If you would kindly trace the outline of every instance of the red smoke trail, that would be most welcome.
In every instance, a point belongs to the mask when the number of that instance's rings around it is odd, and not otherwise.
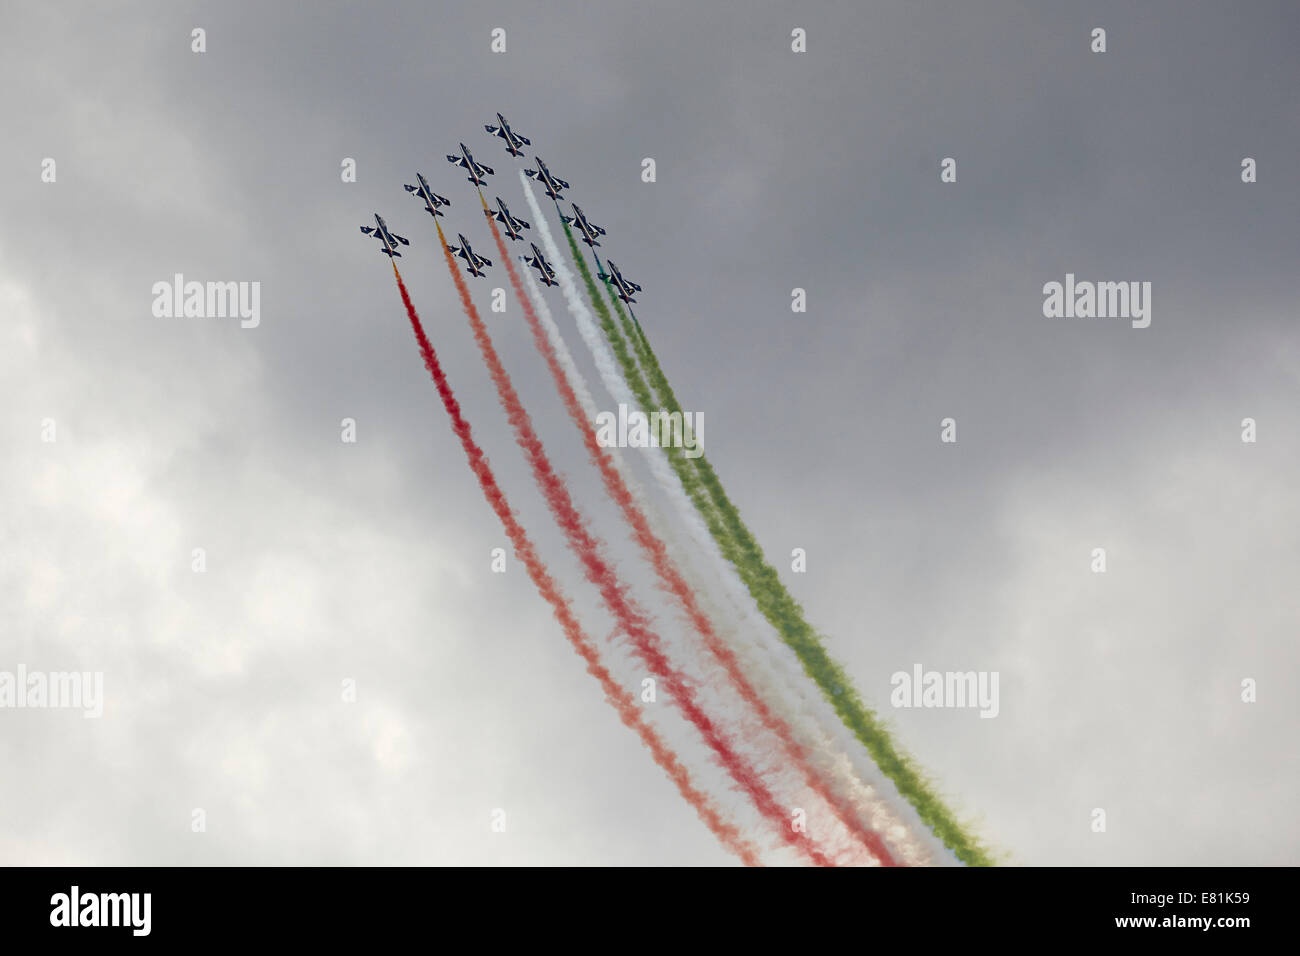
[[[516,553],[541,595],[552,607],[554,615],[568,639],[586,663],[588,672],[599,680],[609,702],[614,706],[625,725],[634,730],[701,819],[727,848],[738,855],[746,865],[760,865],[756,849],[741,836],[736,826],[723,820],[707,795],[695,788],[686,769],[653,728],[644,721],[638,708],[601,663],[595,646],[582,629],[563,594],[535,550],[523,527],[519,524],[481,449],[473,439],[470,426],[461,414],[460,407],[425,332],[394,262],[395,277],[425,364],[433,379],[456,434],[487,500],[502,523]]]
[[[435,222],[442,248],[473,333],[520,446],[556,520],[584,568],[588,580],[598,588],[605,603],[652,672],[658,674],[673,688],[672,698],[718,756],[721,763],[788,844],[807,853],[817,865],[827,866],[833,863],[820,850],[792,830],[780,805],[750,764],[741,756],[697,703],[693,685],[669,663],[643,613],[630,603],[613,569],[604,558],[602,545],[589,532],[585,520],[573,503],[564,481],[556,474],[473,303],[470,292],[443,235],[440,225]]]
[[[772,711],[745,676],[733,650],[718,637],[709,618],[698,605],[693,591],[682,577],[661,539],[655,535],[606,450],[599,443],[550,341],[547,337],[497,226],[489,212],[487,216],[499,254],[504,263],[538,350],[544,357],[569,416],[581,434],[590,458],[600,471],[607,492],[619,507],[633,531],[633,535],[660,579],[661,587],[680,602],[694,628],[708,649],[725,669],[731,683],[743,700],[754,709],[765,727],[779,738],[786,753],[798,769],[806,784],[830,806],[841,823],[885,866],[898,865],[881,838],[858,820],[849,804],[833,792],[811,765],[807,751],[794,735],[786,721]]]

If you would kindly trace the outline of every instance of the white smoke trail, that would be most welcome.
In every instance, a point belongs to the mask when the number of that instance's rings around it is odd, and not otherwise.
[[[810,753],[818,769],[856,807],[863,823],[880,835],[897,859],[910,865],[924,865],[952,859],[952,855],[929,830],[856,740],[851,737],[819,691],[808,686],[800,661],[758,611],[734,568],[727,562],[673,470],[661,454],[646,456],[657,485],[667,494],[693,543],[706,557],[740,623],[732,642],[756,686],[764,689]],[[605,338],[582,295],[527,179],[520,173],[521,184],[568,307],[607,390],[616,402],[639,407]]]
[[[543,295],[539,280],[529,268],[522,268],[527,292],[546,335],[588,421],[595,423],[599,410],[586,380],[568,347]],[[608,448],[609,458],[639,510],[648,515],[653,527],[657,527],[675,558],[685,552],[676,536],[673,524],[667,521],[655,502],[648,497],[617,448]],[[679,564],[685,574],[686,568]]]
[[[608,448],[608,457],[636,505],[648,518],[668,547],[678,571],[686,581],[697,601],[701,601],[710,591],[690,563],[682,559],[687,552],[676,539],[675,522],[668,522],[647,495],[617,448]],[[586,381],[568,348],[543,296],[539,281],[530,270],[525,269],[525,284],[535,312],[560,365],[588,421],[595,422],[597,408]],[[674,641],[674,657],[692,659],[699,673],[710,671],[717,673],[718,681],[702,681],[701,691],[726,678],[717,668],[717,662],[700,657],[696,646],[680,646]],[[846,831],[852,850],[841,843],[837,856],[845,862],[862,862],[863,856]],[[715,607],[707,606],[704,613],[714,622],[722,620]],[[767,772],[785,774],[786,768],[772,767]],[[685,623],[690,626],[688,614]]]
[[[624,459],[618,448],[608,448],[609,456],[615,468],[639,509],[650,517],[652,526],[658,529],[683,576],[695,587],[698,599],[707,602],[710,593],[699,586],[703,579],[693,567],[688,550],[682,544],[676,530],[676,524],[667,520],[656,502],[649,496]],[[586,380],[568,347],[543,295],[540,283],[531,270],[524,269],[528,293],[549,341],[563,369],[588,420],[594,422],[599,411]],[[711,619],[716,619],[718,609],[710,604],[706,609]]]

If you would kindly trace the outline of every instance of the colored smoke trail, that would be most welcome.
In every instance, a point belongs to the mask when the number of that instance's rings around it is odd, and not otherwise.
[[[753,602],[733,566],[725,561],[714,536],[726,533],[713,517],[707,499],[697,498],[700,508],[695,508],[665,456],[651,455],[645,458],[658,484],[676,508],[685,529],[719,575],[727,595],[740,611],[741,629],[753,650],[749,660],[757,670],[767,667],[758,661],[772,660],[779,681],[791,691],[785,697],[812,712],[818,708],[830,710],[820,694],[809,691],[801,664],[775,631],[771,631],[771,647],[763,646],[755,634],[767,635],[771,626],[764,619],[759,626],[746,626],[752,618]],[[617,402],[640,408],[654,407],[648,390],[614,327],[579,254],[575,257],[594,305],[601,311],[601,320],[615,344],[621,346],[621,362],[616,363],[609,346],[583,300],[527,179],[519,178],[547,253],[551,256],[566,303],[607,389]],[[900,798],[897,810],[856,773],[847,748],[837,748],[829,733],[813,717],[802,725],[814,727],[805,733],[824,749],[832,773],[859,807],[863,818],[874,831],[884,834],[899,858],[912,865],[932,863],[934,856],[918,817],[915,830],[899,820],[899,808],[912,809]],[[842,734],[846,732],[832,711],[827,725]],[[879,777],[879,769],[870,765],[864,776]],[[635,400],[629,390],[629,379],[638,390]],[[880,778],[886,789],[894,786],[887,778]],[[701,514],[708,514],[712,525],[707,527]],[[572,250],[575,245],[566,227]],[[626,379],[619,366],[629,371]]]
[[[790,595],[723,488],[705,455],[689,460],[677,448],[664,449],[698,510],[709,506],[726,530],[718,543],[725,556],[736,567],[759,608],[795,652],[809,677],[815,681],[842,721],[862,743],[883,773],[893,781],[900,794],[914,806],[919,816],[958,858],[969,865],[993,866],[992,854],[958,820],[911,758],[897,746],[876,714],[865,705],[843,669],[826,651],[819,636],[805,620],[802,607]],[[646,376],[653,385],[659,400],[657,404],[673,412],[681,412],[680,406],[643,332],[628,318],[619,299],[611,293],[611,300],[623,326],[623,334],[632,342]],[[631,359],[617,341],[613,345],[626,371]],[[574,256],[581,254],[566,226]],[[611,322],[604,330],[619,335]],[[578,266],[589,280],[584,260]],[[717,522],[709,521],[711,530],[717,532]]]
[[[680,539],[677,522],[669,520],[652,497],[648,495],[618,449],[609,449],[612,462],[637,505],[649,518],[651,526],[659,529],[685,578],[690,582],[697,597],[708,602],[711,596],[709,587],[692,564],[691,555]],[[599,412],[586,380],[568,348],[541,289],[541,284],[530,269],[521,269],[521,273],[527,286],[528,293],[547,336],[581,405],[586,421],[594,423]],[[718,609],[710,603],[709,609],[716,620],[721,620]]]
[[[581,434],[590,459],[599,470],[608,495],[616,503],[632,531],[632,535],[656,573],[662,589],[679,603],[709,652],[724,669],[733,688],[758,717],[764,727],[778,739],[786,755],[810,789],[828,805],[847,830],[881,863],[895,865],[893,858],[878,835],[862,826],[847,803],[831,790],[811,766],[810,757],[781,716],[776,715],[746,677],[732,649],[719,638],[672,559],[661,539],[653,532],[643,512],[639,509],[607,450],[597,442],[592,420],[587,417],[560,359],[545,332],[494,220],[487,216],[500,257],[505,265],[516,296],[519,300],[537,348],[547,364],[569,417]]]
[[[807,854],[817,865],[831,865],[831,861],[811,841],[788,826],[785,813],[751,764],[743,757],[699,705],[694,685],[668,661],[643,612],[632,604],[604,554],[602,544],[589,532],[586,521],[574,505],[566,485],[554,469],[473,302],[466,282],[447,244],[439,223],[435,222],[442,249],[473,334],[520,446],[554,517],[588,577],[646,665],[670,686],[670,699],[695,726],[723,766],[787,844]]]
[[[596,646],[585,633],[564,596],[517,519],[497,481],[484,453],[473,439],[470,425],[463,417],[459,405],[394,263],[395,278],[425,365],[432,377],[452,425],[487,501],[499,518],[518,558],[525,567],[540,595],[551,605],[554,616],[565,635],[586,664],[588,672],[600,682],[606,697],[625,725],[636,732],[657,763],[667,774],[683,797],[724,846],[748,865],[759,865],[756,848],[742,837],[737,827],[723,818],[708,796],[696,788],[687,769],[654,729],[645,720],[628,692],[622,689],[601,661]]]
[[[581,405],[586,421],[595,422],[599,411],[585,378],[568,348],[541,290],[541,285],[530,269],[522,269],[522,273],[532,302],[547,336]],[[709,597],[708,588],[692,565],[689,554],[678,537],[676,523],[669,521],[643,487],[618,450],[610,449],[611,459],[639,508],[649,516],[652,526],[660,529],[686,578],[693,583],[693,590],[706,601]]]

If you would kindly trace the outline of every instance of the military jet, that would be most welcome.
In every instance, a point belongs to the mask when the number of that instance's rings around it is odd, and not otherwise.
[[[367,235],[378,239],[383,243],[384,247],[381,251],[391,257],[400,257],[401,253],[396,248],[397,244],[409,246],[409,240],[390,232],[385,222],[381,216],[375,213],[376,226],[360,226],[361,231]]]
[[[576,225],[582,236],[582,241],[593,247],[601,245],[595,236],[606,234],[606,230],[589,222],[582,210],[576,204],[572,204],[574,215],[569,217],[561,216],[565,223],[572,223]]]
[[[625,279],[614,262],[610,259],[607,263],[609,268],[609,274],[602,277],[613,286],[618,297],[626,303],[634,303],[633,293],[642,291],[641,287],[635,283]]]
[[[535,244],[530,243],[533,253],[533,257],[521,256],[522,261],[538,270],[540,280],[548,286],[556,285],[555,273],[543,255],[537,248]]]
[[[467,147],[462,143],[460,144],[461,156],[447,154],[448,161],[469,171],[468,181],[478,186],[486,185],[485,175],[493,175],[494,171],[489,167],[474,160]]]
[[[445,215],[437,207],[451,205],[449,200],[433,192],[422,174],[417,173],[418,186],[404,184],[404,189],[424,200],[426,210],[435,217]]]
[[[500,126],[485,125],[486,131],[504,139],[509,153],[514,156],[522,156],[523,152],[518,146],[532,144],[528,138],[514,132],[501,114],[496,113]]]
[[[505,233],[511,240],[521,240],[522,236],[518,230],[531,228],[529,223],[512,215],[502,199],[498,196],[497,200],[498,210],[485,209],[485,214],[505,225]]]
[[[529,169],[525,171],[526,175],[537,180],[543,184],[546,195],[555,200],[559,200],[561,190],[570,188],[570,184],[552,175],[539,156],[536,160],[538,166],[537,170]]]
[[[454,246],[450,247],[452,253],[465,260],[469,274],[479,277],[485,277],[482,267],[492,265],[492,261],[475,253],[463,235],[458,233],[459,247]]]

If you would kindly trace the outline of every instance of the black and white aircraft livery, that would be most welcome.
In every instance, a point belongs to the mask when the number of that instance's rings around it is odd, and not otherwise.
[[[433,192],[422,174],[417,173],[417,179],[418,185],[414,186],[404,183],[404,189],[424,200],[426,209],[432,216],[446,215],[437,208],[441,206],[450,206],[449,200]]]
[[[593,247],[601,245],[595,236],[606,234],[606,230],[591,223],[579,207],[573,202],[572,207],[574,215],[569,217],[561,216],[564,222],[576,225],[581,234],[582,241]]]
[[[531,145],[531,141],[527,138],[514,132],[501,113],[496,113],[500,126],[485,125],[485,130],[505,140],[507,151],[512,155],[517,157],[523,155],[523,151],[518,147],[522,145]]]
[[[367,235],[379,239],[384,245],[382,252],[392,257],[400,257],[401,253],[396,250],[396,244],[410,246],[409,240],[390,232],[381,216],[375,214],[376,227],[364,226],[360,227],[361,231]]]
[[[448,161],[469,171],[468,181],[478,186],[486,185],[485,175],[494,175],[494,171],[489,167],[474,160],[468,149],[464,144],[460,143],[461,156],[447,154]]]
[[[469,242],[462,234],[458,234],[459,247],[454,246],[450,247],[452,253],[465,260],[469,274],[479,277],[486,276],[481,267],[493,265],[491,260],[477,254],[472,250]]]
[[[554,200],[561,198],[560,191],[564,189],[570,188],[570,184],[551,174],[541,158],[536,158],[538,170],[525,170],[526,175],[537,180],[543,185],[546,195]]]
[[[530,243],[533,253],[533,257],[521,256],[522,261],[538,270],[540,274],[540,280],[548,286],[556,285],[555,273],[535,244]]]
[[[485,213],[505,225],[504,233],[512,240],[521,240],[522,236],[519,230],[532,228],[528,222],[513,216],[502,199],[497,197],[498,211],[487,209]]]

